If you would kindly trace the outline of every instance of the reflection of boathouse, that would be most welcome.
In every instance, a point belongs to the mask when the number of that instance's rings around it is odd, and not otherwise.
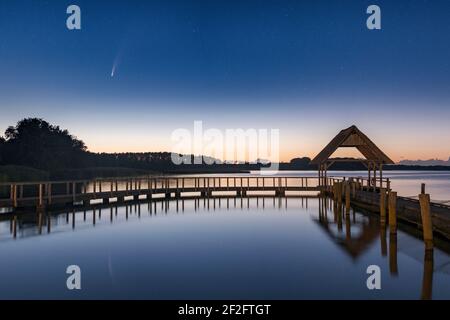
[[[331,211],[331,203],[327,198],[322,198],[319,210],[319,217],[314,219],[329,238],[353,258],[356,258],[362,254],[380,235],[379,220],[369,215],[364,217],[360,215],[356,216],[354,212],[351,214],[343,214],[344,210],[337,204],[335,202]]]

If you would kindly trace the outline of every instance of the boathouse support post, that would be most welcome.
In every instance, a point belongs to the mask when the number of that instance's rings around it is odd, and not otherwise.
[[[383,163],[380,163],[379,167],[380,183],[380,188],[383,188]]]
[[[428,250],[432,250],[433,248],[433,231],[431,215],[430,200],[430,195],[424,193],[419,195],[420,206],[421,210],[421,214],[423,233],[423,237],[425,245],[425,249]]]
[[[372,191],[375,192],[376,192],[377,184],[377,167],[376,163],[373,163],[373,174],[374,174],[373,178]]]

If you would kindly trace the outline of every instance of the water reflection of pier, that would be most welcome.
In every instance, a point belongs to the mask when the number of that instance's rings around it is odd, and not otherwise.
[[[387,229],[386,221],[382,221],[378,216],[367,212],[356,212],[352,206],[348,211],[343,203],[336,202],[328,197],[273,197],[269,196],[243,197],[218,196],[202,198],[195,197],[168,200],[163,198],[150,201],[141,200],[122,204],[116,203],[92,205],[81,210],[74,208],[68,211],[40,211],[33,213],[9,216],[9,230],[12,238],[23,238],[48,234],[57,231],[69,231],[90,226],[94,227],[101,223],[123,223],[132,218],[140,218],[144,215],[153,216],[183,213],[185,210],[194,211],[213,211],[217,209],[239,209],[243,210],[272,208],[284,210],[292,207],[293,201],[298,208],[308,208],[311,200],[319,204],[318,216],[313,214],[312,218],[328,236],[337,245],[353,259],[357,259],[377,241],[380,241],[380,252],[382,256],[387,258],[391,276],[398,276],[399,272],[397,257],[399,250],[397,243],[397,233]],[[435,267],[433,252],[426,250],[420,260],[423,264],[423,273],[421,299],[432,299],[433,272],[444,267],[440,265]],[[0,232],[4,232],[4,224]],[[417,253],[413,257],[418,260]]]
[[[18,238],[51,233],[54,227],[69,226],[74,230],[80,222],[84,225],[90,221],[92,226],[96,226],[100,221],[108,220],[112,223],[125,217],[125,221],[134,216],[140,217],[146,212],[150,216],[155,216],[161,214],[169,214],[184,212],[188,203],[193,212],[200,210],[232,209],[245,209],[249,210],[252,208],[260,209],[269,208],[287,209],[289,201],[295,200],[300,208],[308,208],[309,199],[318,199],[318,196],[292,196],[288,197],[256,196],[236,197],[224,195],[201,198],[195,196],[172,199],[160,198],[133,200],[122,203],[112,203],[106,204],[102,203],[92,204],[82,207],[72,207],[69,209],[43,210],[13,214],[5,214],[0,217],[0,221],[9,221],[9,231],[13,238]],[[120,216],[119,209],[124,211],[123,217]]]
[[[397,257],[399,249],[397,243],[397,229],[389,229],[389,239],[387,237],[387,229],[386,221],[370,213],[357,217],[354,208],[346,209],[345,204],[333,201],[326,197],[320,198],[319,213],[319,217],[315,219],[329,237],[329,238],[354,259],[358,258],[379,237],[382,257],[386,257],[389,251],[389,267],[391,276],[398,276],[399,272]],[[433,274],[435,269],[440,270],[448,266],[448,263],[438,267],[434,268],[434,255],[433,250],[424,250],[423,257],[423,273],[421,299],[432,299],[432,292]],[[358,229],[358,233],[352,232],[352,229]],[[345,233],[342,225],[345,224]],[[412,256],[419,261],[415,255]],[[406,254],[411,256],[411,252]],[[389,240],[389,250],[388,249],[388,240]],[[328,214],[332,214],[331,218]]]

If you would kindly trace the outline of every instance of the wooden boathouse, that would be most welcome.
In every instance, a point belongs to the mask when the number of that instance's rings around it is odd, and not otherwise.
[[[367,169],[369,185],[372,186],[377,187],[377,180],[380,184],[379,187],[383,187],[383,165],[388,164],[393,164],[395,163],[362,132],[354,125],[339,132],[330,142],[310,163],[318,166],[318,175],[321,185],[327,185],[328,181],[327,176],[328,169],[336,162],[362,162]],[[340,148],[356,148],[366,159],[344,158],[330,158],[335,151]]]

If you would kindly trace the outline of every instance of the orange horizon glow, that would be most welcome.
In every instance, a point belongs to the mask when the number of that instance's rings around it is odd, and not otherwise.
[[[171,152],[171,146],[168,146],[161,142],[152,146],[148,145],[141,145],[137,143],[130,144],[128,141],[123,143],[111,145],[103,144],[100,145],[94,144],[87,149],[91,152],[98,153],[128,153],[163,152]],[[401,155],[397,152],[390,152],[390,148],[383,148],[381,145],[380,147],[396,164],[402,160],[410,160],[414,161],[423,160],[441,160],[445,161],[449,160],[450,152],[448,152],[448,156],[445,152],[437,153],[430,153],[427,155],[421,154],[416,150],[412,150],[409,152],[402,152]],[[321,151],[324,146],[316,146],[303,149],[303,153],[299,148],[292,147],[288,147],[288,145],[280,146],[279,162],[288,162],[295,158],[308,157],[312,159]],[[341,157],[364,158],[356,149],[350,148],[340,148],[331,156],[336,157]],[[212,155],[204,154],[206,156],[210,156]],[[224,161],[228,159],[220,159]]]

